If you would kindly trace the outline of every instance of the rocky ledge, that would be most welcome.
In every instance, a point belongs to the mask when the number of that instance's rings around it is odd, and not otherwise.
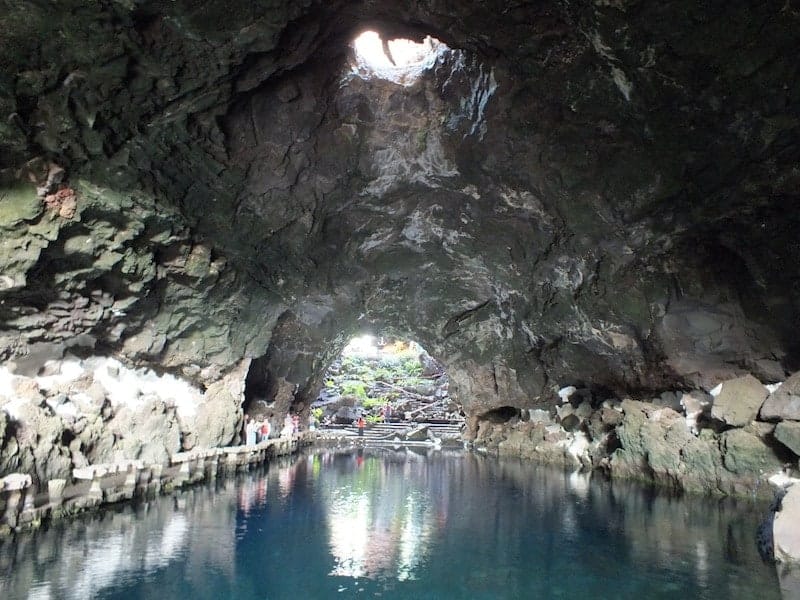
[[[725,381],[708,393],[698,390],[683,392],[664,392],[659,397],[642,399],[597,398],[586,389],[566,388],[561,390],[562,404],[551,410],[496,410],[473,422],[473,444],[478,449],[565,465],[605,470],[613,477],[642,479],[680,490],[705,493],[741,495],[768,498],[796,477],[800,450],[800,372],[780,384],[765,386],[750,375]]]

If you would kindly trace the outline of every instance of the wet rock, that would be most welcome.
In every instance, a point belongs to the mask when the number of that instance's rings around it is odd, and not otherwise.
[[[795,422],[785,421],[777,424],[774,429],[774,437],[793,452],[796,456],[800,456],[800,422]]]
[[[763,420],[775,421],[776,420],[791,420],[800,421],[800,371],[791,376],[776,390],[769,395],[761,408],[760,415]]]
[[[751,375],[746,376],[724,382],[721,392],[714,399],[711,411],[712,417],[734,427],[741,427],[756,419],[760,409],[767,397],[768,391],[756,378]]]

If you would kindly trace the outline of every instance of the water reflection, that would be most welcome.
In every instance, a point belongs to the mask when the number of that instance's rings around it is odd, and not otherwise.
[[[375,578],[395,578],[400,581],[414,579],[417,567],[425,561],[435,528],[444,524],[447,511],[448,495],[432,486],[426,472],[427,461],[412,453],[400,455],[402,460],[377,460],[374,456],[365,461],[362,453],[351,456],[356,468],[355,474],[344,465],[339,469],[334,468],[321,485],[324,504],[328,506],[327,517],[331,553],[335,562],[330,575]],[[333,465],[332,456],[323,454],[312,459]]]
[[[0,598],[65,598],[85,599],[98,597],[110,588],[154,573],[165,568],[175,561],[185,561],[187,574],[202,586],[209,564],[235,578],[235,549],[234,528],[237,487],[231,482],[228,486],[194,488],[174,498],[161,498],[140,504],[56,524],[45,531],[17,536],[14,544],[6,540],[0,547]]]
[[[563,473],[517,461],[500,461],[468,454],[421,453],[374,450],[360,453],[326,452],[275,463],[272,468],[145,503],[72,521],[0,545],[0,598],[313,598],[365,596],[386,598],[574,598],[592,590],[592,597],[637,598],[780,598],[776,572],[758,561],[753,533],[763,508],[744,501],[683,499],[656,494],[626,483],[598,481],[585,474]]]

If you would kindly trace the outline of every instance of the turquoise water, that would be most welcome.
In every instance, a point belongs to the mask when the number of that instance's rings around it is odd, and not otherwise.
[[[60,524],[0,546],[0,598],[171,598],[304,599],[308,598],[453,599],[591,598],[606,599],[780,599],[775,569],[759,561],[753,537],[765,507],[748,502],[677,498],[652,493],[636,486],[466,453],[371,451],[361,453],[319,453],[277,463],[265,470],[147,502]]]

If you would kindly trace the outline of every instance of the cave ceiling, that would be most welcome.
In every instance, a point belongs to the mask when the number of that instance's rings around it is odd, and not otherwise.
[[[800,131],[800,6],[793,2],[596,1],[512,2],[183,1],[111,0],[94,2],[0,1],[0,229],[0,359],[20,363],[56,351],[110,354],[209,383],[246,359],[257,359],[264,378],[298,399],[313,395],[325,368],[351,335],[369,329],[415,338],[447,365],[454,387],[468,412],[547,402],[563,384],[581,384],[619,393],[711,386],[723,378],[749,371],[765,381],[778,381],[798,366]],[[351,40],[368,28],[388,39],[435,37],[449,47],[417,81],[406,86],[356,72]]]

